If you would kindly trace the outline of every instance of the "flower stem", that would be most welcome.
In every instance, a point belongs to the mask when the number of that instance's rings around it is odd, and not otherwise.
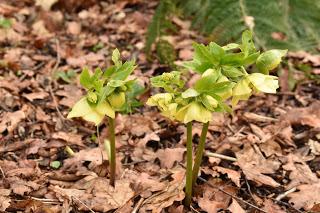
[[[110,165],[110,185],[115,186],[115,182],[116,164],[116,158],[115,141],[115,119],[109,117],[109,130],[110,148],[110,157],[109,161]]]
[[[192,187],[194,187],[197,179],[200,167],[202,160],[203,155],[205,147],[206,137],[208,129],[209,123],[209,122],[205,123],[204,122],[201,134],[200,139],[196,153],[195,161],[194,164],[192,174]]]
[[[192,198],[192,165],[193,161],[192,152],[192,123],[190,122],[188,123],[187,124],[187,157],[186,176],[186,180],[185,195],[186,193],[185,200],[185,206],[188,207],[190,206]]]

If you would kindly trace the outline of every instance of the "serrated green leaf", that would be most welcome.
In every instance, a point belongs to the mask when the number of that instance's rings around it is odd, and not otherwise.
[[[197,92],[202,93],[208,91],[214,84],[217,80],[219,76],[217,75],[209,75],[204,77],[203,77],[197,81],[196,82],[194,86],[194,88]]]
[[[239,77],[244,75],[244,73],[240,70],[241,69],[236,67],[230,66],[222,66],[222,74],[226,76],[226,77],[233,78]]]
[[[288,50],[283,50],[273,49],[275,50],[270,50],[263,53],[259,56],[256,62],[256,64],[260,72],[264,74],[268,74],[270,70],[272,70],[276,68],[280,63],[281,62],[281,58],[286,55],[287,51]]]
[[[243,62],[243,66],[247,66],[252,64],[255,63],[255,62],[259,56],[260,55],[260,51],[256,52],[252,54],[251,54],[245,58]]]
[[[89,72],[88,68],[83,68],[83,69],[80,75],[80,83],[84,88],[89,89],[93,88],[94,85],[92,83],[91,76]]]
[[[181,94],[182,96],[182,98],[187,98],[196,97],[200,95],[195,89],[189,88]]]
[[[242,45],[240,47],[242,51],[245,55],[245,56],[249,56],[247,55],[254,53],[256,49],[255,48],[252,35],[252,32],[248,30],[247,30],[242,33]]]
[[[118,49],[117,48],[113,50],[112,55],[112,61],[114,62],[115,66],[120,66],[122,62],[121,63],[120,57],[120,53]]]
[[[224,54],[226,55],[222,58],[221,62],[221,65],[236,66],[242,66],[245,58],[245,54],[241,52],[242,53],[234,53]]]
[[[120,87],[124,85],[125,85],[126,82],[122,80],[110,80],[107,84],[108,86],[113,87],[115,88]]]
[[[210,42],[210,44],[208,46],[210,53],[212,53],[212,54],[217,62],[220,62],[221,58],[225,55],[225,50],[220,46],[214,42]]]
[[[119,67],[117,67],[116,71],[112,74],[111,79],[116,80],[124,80],[133,72],[136,67],[135,65],[135,61],[133,60],[129,61],[127,61]]]

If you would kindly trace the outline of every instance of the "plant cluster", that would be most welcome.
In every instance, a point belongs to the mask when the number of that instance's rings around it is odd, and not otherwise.
[[[241,100],[247,100],[252,94],[260,92],[275,93],[278,87],[278,80],[276,76],[269,75],[269,71],[277,67],[287,50],[271,50],[261,53],[256,50],[250,30],[242,33],[242,44],[231,43],[225,46],[220,46],[212,41],[209,45],[194,44],[195,53],[192,61],[185,62],[184,67],[200,74],[201,76],[192,87],[186,87],[186,82],[182,77],[182,71],[173,71],[151,78],[151,85],[165,91],[154,95],[147,100],[147,105],[157,107],[163,115],[170,119],[186,124],[187,128],[187,142],[186,195],[185,204],[189,207],[191,200],[193,187],[196,183],[202,159],[209,123],[213,120],[212,112],[227,112],[232,113],[232,109]],[[115,112],[123,110],[124,106],[128,104],[128,95],[135,84],[134,80],[126,79],[135,68],[134,61],[121,63],[119,50],[114,50],[112,58],[115,65],[103,71],[97,68],[92,76],[86,68],[81,72],[80,82],[87,90],[86,96],[76,103],[67,118],[80,117],[99,125],[105,116],[109,116],[110,162],[110,182],[114,186],[115,172],[115,144],[114,124]],[[193,163],[192,144],[192,125],[194,121],[204,123],[195,159]],[[248,72],[248,67],[255,72]],[[135,97],[133,93],[131,99]]]
[[[162,88],[166,92],[156,94],[149,98],[147,104],[151,106],[157,106],[164,116],[183,123],[187,125],[187,163],[186,186],[186,206],[191,203],[192,189],[196,182],[204,150],[205,141],[209,123],[212,119],[212,112],[232,112],[232,108],[228,104],[228,100],[231,99],[231,106],[235,107],[240,100],[247,100],[254,93],[260,92],[271,93],[276,93],[278,86],[278,81],[276,76],[269,75],[269,71],[277,67],[281,61],[281,58],[286,54],[286,50],[271,50],[261,53],[257,51],[253,42],[251,31],[245,31],[242,35],[242,44],[232,43],[222,47],[213,42],[206,46],[202,44],[194,44],[195,53],[192,61],[185,62],[183,66],[202,75],[191,88],[186,88],[180,72],[176,71],[168,73],[164,73],[160,76],[154,77],[150,80],[153,86]],[[193,166],[192,147],[192,121],[204,123],[201,135],[199,145]],[[248,73],[247,68],[255,66],[256,68],[253,73]]]

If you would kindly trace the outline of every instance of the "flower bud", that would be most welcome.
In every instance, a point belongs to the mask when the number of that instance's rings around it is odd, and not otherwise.
[[[119,93],[114,93],[109,96],[108,99],[108,100],[112,107],[119,109],[120,108],[124,105],[126,99],[125,98],[125,93],[123,92],[117,92]]]
[[[87,96],[87,100],[91,103],[96,103],[98,98],[95,92],[91,91],[88,91]]]

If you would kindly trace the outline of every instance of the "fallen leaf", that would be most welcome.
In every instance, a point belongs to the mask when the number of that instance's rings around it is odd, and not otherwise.
[[[171,148],[167,148],[165,149],[161,149],[156,152],[156,156],[159,158],[160,162],[162,168],[166,168],[168,169],[172,168],[175,162],[181,162],[183,159],[184,152],[187,150],[184,148],[175,148],[169,149]]]
[[[0,189],[0,211],[6,212],[4,211],[10,206],[11,200],[9,197],[9,196],[11,192],[11,190],[9,189]]]
[[[202,197],[198,197],[198,204],[201,209],[209,213],[216,213],[220,210],[226,210],[228,207],[231,200],[231,197],[216,188],[214,188],[208,185],[205,185],[205,188]],[[221,182],[216,181],[212,179],[211,183],[216,186],[219,187],[225,191],[230,193],[234,195],[236,192],[235,187],[229,186],[230,185],[225,185]]]
[[[81,24],[78,22],[68,22],[67,27],[68,32],[71,34],[75,35],[79,35],[81,31]]]
[[[320,143],[317,141],[310,139],[309,138],[308,144],[311,150],[311,154],[312,153],[316,155],[320,155]]]
[[[246,213],[246,212],[239,204],[235,199],[232,199],[232,203],[231,204],[228,208],[228,210],[232,212],[233,213]]]
[[[149,210],[150,210],[154,213],[160,213],[165,208],[172,205],[175,201],[181,201],[184,199],[185,195],[183,191],[183,189],[185,185],[185,170],[181,169],[175,169],[177,170],[172,170],[173,174],[172,176],[173,180],[173,181],[169,182],[165,190],[159,192],[154,194],[150,197],[146,199],[143,203],[142,207],[140,208],[141,212],[145,212]]]
[[[285,187],[288,189],[295,187],[301,184],[313,184],[319,182],[319,180],[316,175],[316,174],[312,172],[308,165],[303,161],[301,156],[299,155],[295,155],[291,153],[287,157],[286,155],[287,163],[282,166],[284,170],[289,171],[290,171],[289,178],[292,181]]]
[[[41,100],[48,97],[50,95],[46,92],[33,92],[35,93],[23,94],[21,95],[26,98],[30,101],[32,102],[33,101],[37,99],[40,99]]]
[[[59,104],[66,106],[70,108],[72,108],[75,103],[80,99],[83,94],[81,89],[78,87],[74,85],[64,85],[63,89],[57,91],[56,94],[56,95],[64,97],[59,101]]]
[[[282,210],[282,208],[278,205],[274,203],[274,202],[269,199],[265,199],[263,203],[263,205],[264,205],[262,209],[269,213],[286,213],[286,211]]]
[[[104,178],[97,177],[90,180],[79,188],[75,189],[75,188],[64,189],[56,186],[50,188],[59,195],[59,199],[63,201],[66,197],[69,201],[77,203],[79,207],[79,210],[88,211],[87,205],[90,208],[95,211],[107,212],[113,209],[116,209],[126,204],[134,195],[134,193],[130,186],[130,181],[123,179],[117,180],[114,187],[110,186],[108,179]]]
[[[1,119],[0,128],[0,133],[5,132],[3,131],[8,130],[8,132],[12,132],[18,125],[22,120],[26,118],[26,115],[24,111],[20,110],[13,112],[8,112],[4,113],[4,114]]]
[[[36,0],[36,6],[41,6],[42,8],[43,9],[47,11],[49,11],[53,5],[57,2],[59,1],[57,0]]]
[[[247,179],[251,180],[255,182],[259,185],[263,184],[268,185],[273,187],[277,187],[281,185],[278,183],[273,179],[265,174],[272,174],[279,168],[280,164],[278,161],[270,159],[265,159],[262,154],[249,145],[245,145],[243,149],[239,152],[236,153],[237,161],[237,162],[245,175]]]
[[[64,132],[60,131],[61,132],[54,132],[51,137],[54,139],[58,139],[66,141],[69,145],[72,144],[76,145],[81,146],[83,147],[84,145],[82,141],[82,135],[77,134],[68,132]]]
[[[307,125],[316,128],[320,128],[320,101],[313,102],[310,106],[301,108],[296,108],[292,109],[282,116],[282,119],[289,121],[292,124],[296,124]]]
[[[218,171],[218,172],[223,174],[227,174],[227,175],[232,181],[233,182],[234,182],[236,186],[240,187],[240,180],[241,176],[240,172],[230,169],[222,167],[216,166],[212,168],[217,171]]]
[[[298,186],[297,188],[299,191],[291,193],[288,195],[289,199],[290,197],[289,202],[293,204],[294,207],[298,209],[303,208],[307,211],[311,209],[315,204],[319,204],[320,202],[320,181],[316,182],[318,183],[310,184],[306,184]]]

